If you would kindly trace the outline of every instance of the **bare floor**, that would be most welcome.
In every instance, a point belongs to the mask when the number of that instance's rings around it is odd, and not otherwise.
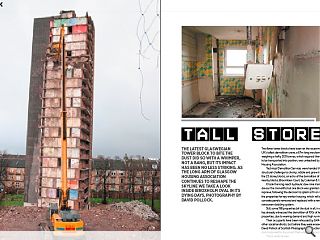
[[[160,221],[156,220],[146,220],[132,213],[125,212],[117,209],[112,204],[108,205],[99,204],[88,210],[84,210],[80,211],[81,216],[85,223],[85,230],[90,231],[160,231]],[[45,222],[49,223],[49,214],[47,208],[29,207],[0,207],[0,231],[39,231],[40,229],[39,224]]]
[[[237,96],[216,96],[215,102],[206,104],[199,104],[182,116],[185,118],[251,118],[264,117],[261,106],[251,98],[247,97]]]

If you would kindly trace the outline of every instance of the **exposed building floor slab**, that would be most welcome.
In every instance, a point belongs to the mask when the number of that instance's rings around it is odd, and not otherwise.
[[[207,109],[199,114],[199,110],[191,110],[182,116],[185,118],[258,118],[264,117],[261,106],[253,99],[248,97],[238,96],[217,96],[214,103],[207,104]],[[196,109],[198,108],[198,104],[195,108]],[[205,107],[201,106],[202,110]]]

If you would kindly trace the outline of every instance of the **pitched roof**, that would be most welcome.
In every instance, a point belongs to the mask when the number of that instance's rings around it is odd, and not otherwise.
[[[133,167],[138,170],[138,169],[142,170],[153,170],[155,163],[159,171],[160,165],[160,160],[152,159],[119,159],[117,160],[113,159],[93,158],[92,161],[92,168],[94,169],[98,169],[121,170],[125,170],[127,169],[129,164],[132,164]],[[8,154],[4,155],[0,155],[0,165],[5,164],[2,166],[6,167],[23,168],[25,167],[25,162],[26,156],[24,155],[15,155]]]
[[[93,158],[92,161],[92,168],[95,169],[117,170],[126,170],[130,165],[134,168],[138,170],[153,170],[154,165],[156,164],[159,170],[160,162],[160,160],[153,160],[145,159],[135,160],[131,159],[123,160],[105,159],[97,158]]]
[[[4,156],[0,156],[0,166],[3,167],[20,168],[24,168],[25,166],[25,155],[2,155]]]

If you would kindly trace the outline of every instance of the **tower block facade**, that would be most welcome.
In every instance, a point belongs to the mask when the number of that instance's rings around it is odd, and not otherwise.
[[[40,133],[40,146],[39,191],[38,206],[43,207],[47,207],[51,203],[58,203],[58,190],[61,186],[61,86],[62,68],[59,56],[60,28],[64,27],[65,38],[66,96],[67,124],[67,154],[68,162],[67,183],[69,190],[70,188],[68,205],[73,209],[82,209],[88,206],[90,193],[90,168],[92,156],[92,135],[93,113],[94,61],[94,25],[91,16],[77,17],[74,11],[61,11],[59,16],[54,17],[49,21],[50,28],[49,43],[43,64],[43,76],[41,100],[42,104],[41,108]]]

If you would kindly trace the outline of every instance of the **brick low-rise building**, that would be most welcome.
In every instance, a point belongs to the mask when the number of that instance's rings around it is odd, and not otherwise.
[[[0,158],[0,183],[5,192],[10,193],[23,193],[24,191],[25,169],[25,156],[23,155],[1,155]]]
[[[145,198],[150,199],[154,194],[154,198],[160,198],[160,160],[140,159],[131,159],[117,160],[111,159],[95,158],[93,161],[93,166],[91,180],[91,188],[93,196],[101,197],[106,190],[106,195],[111,198],[125,198],[138,199]]]
[[[151,199],[153,194],[154,199],[160,199],[160,160],[142,159],[126,159],[119,160],[99,158],[95,158],[92,160],[91,179],[90,188],[92,197],[103,197],[103,192],[106,191],[106,196],[109,198],[119,198],[142,199]],[[7,154],[5,155],[0,155],[0,169],[1,175],[0,183],[2,183],[6,192],[19,193],[24,193],[25,171],[25,155],[13,155]]]

